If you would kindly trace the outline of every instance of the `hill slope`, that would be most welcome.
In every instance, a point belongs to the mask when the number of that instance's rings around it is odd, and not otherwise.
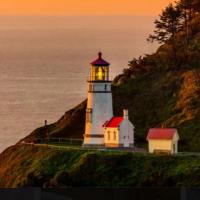
[[[68,150],[58,150],[45,147],[34,147],[22,145],[11,147],[1,154],[0,161],[0,188],[32,186],[43,187],[56,187],[79,186],[120,186],[118,187],[130,186],[200,186],[200,156],[181,156],[177,157],[165,156],[153,156],[121,152],[104,152]]]

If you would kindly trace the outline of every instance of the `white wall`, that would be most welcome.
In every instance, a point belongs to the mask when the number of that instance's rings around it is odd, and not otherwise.
[[[120,135],[119,142],[125,146],[123,147],[127,147],[134,146],[134,127],[132,123],[127,119],[128,120],[123,120],[123,121],[120,125]]]
[[[104,136],[105,146],[114,147],[118,147],[120,143],[119,142],[119,133],[118,128],[104,128],[104,132],[105,138]],[[116,139],[114,136],[116,133]],[[111,135],[110,136],[110,137],[107,136]]]
[[[171,153],[172,147],[172,141],[170,140],[149,140],[149,151],[150,153],[154,153],[154,150],[159,150],[170,151]]]
[[[113,115],[112,92],[108,93],[108,91],[111,91],[111,82],[106,82],[108,83],[92,83],[93,87],[92,86],[93,90],[92,92],[88,92],[88,97],[87,108],[91,108],[92,110],[92,122],[90,123],[86,123],[85,130],[85,134],[100,135],[104,135],[103,130],[103,125],[106,121],[111,119]],[[104,137],[100,138],[96,138],[92,137],[90,138],[85,138],[84,140],[84,144],[95,144],[104,145]],[[107,89],[105,92],[105,84],[107,85]],[[101,93],[104,92],[106,93]]]
[[[150,140],[148,141],[149,145],[149,151],[150,153],[154,153],[154,150],[157,150],[170,151],[170,153],[174,154],[178,153],[178,142],[179,138],[178,133],[176,133],[173,138],[172,140]],[[173,145],[175,145],[175,152],[173,146]]]

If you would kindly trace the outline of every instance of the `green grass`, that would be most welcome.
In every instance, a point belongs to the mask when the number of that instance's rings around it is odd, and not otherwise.
[[[15,147],[11,148],[2,154],[0,162],[0,187],[20,187],[29,186],[52,187],[86,186],[100,187],[99,186],[120,187],[133,186],[137,187],[142,186],[193,186],[200,186],[200,154],[183,154],[175,156],[164,156],[116,151],[83,151],[71,149],[61,149],[42,147],[34,147],[23,145]],[[5,163],[9,163],[9,165],[5,165]]]

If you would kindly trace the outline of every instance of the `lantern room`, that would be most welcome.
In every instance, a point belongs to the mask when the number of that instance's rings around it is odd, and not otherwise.
[[[102,54],[100,51],[98,54],[98,59],[97,59],[91,63],[90,76],[90,81],[109,81],[109,66],[110,64],[106,61],[103,59],[102,58]]]

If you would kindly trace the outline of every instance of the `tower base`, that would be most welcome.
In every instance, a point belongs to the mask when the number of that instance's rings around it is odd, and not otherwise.
[[[84,139],[83,146],[99,146],[97,147],[101,146],[105,146],[104,135],[102,134],[96,135],[98,134],[84,134]]]

